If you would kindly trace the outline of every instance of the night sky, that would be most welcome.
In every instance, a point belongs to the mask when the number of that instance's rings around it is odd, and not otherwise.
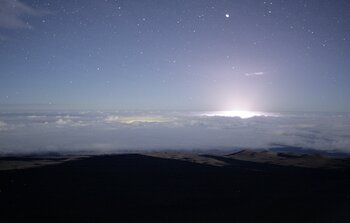
[[[30,1],[0,0],[0,107],[12,108],[103,109],[228,110],[293,111],[325,111],[346,112],[350,111],[350,9],[350,0],[278,0],[268,1],[258,0],[130,0],[106,1],[78,0],[42,0]]]

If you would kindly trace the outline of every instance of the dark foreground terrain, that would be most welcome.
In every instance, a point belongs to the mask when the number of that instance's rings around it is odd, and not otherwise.
[[[241,153],[228,156],[209,156],[183,157],[175,159],[163,154],[97,156],[71,160],[63,163],[33,168],[0,171],[0,222],[126,222],[288,222],[311,222],[350,223],[350,168],[309,168],[248,161]],[[200,162],[194,161],[200,158]]]

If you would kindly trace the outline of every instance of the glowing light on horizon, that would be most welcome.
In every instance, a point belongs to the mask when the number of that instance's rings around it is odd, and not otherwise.
[[[160,123],[169,122],[173,120],[174,119],[157,116],[115,116],[111,115],[113,116],[109,116],[104,120],[108,123],[122,123],[126,124],[149,123]]]
[[[244,119],[250,118],[258,116],[270,116],[264,113],[250,111],[238,110],[230,110],[228,111],[221,111],[209,112],[202,115],[205,116],[210,116],[227,117],[238,117]]]

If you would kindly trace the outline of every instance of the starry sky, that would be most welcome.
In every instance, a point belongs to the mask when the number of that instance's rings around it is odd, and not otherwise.
[[[59,0],[0,0],[0,108],[12,108],[99,109],[229,110],[292,111],[350,112],[350,16],[350,1],[346,0],[214,0]]]

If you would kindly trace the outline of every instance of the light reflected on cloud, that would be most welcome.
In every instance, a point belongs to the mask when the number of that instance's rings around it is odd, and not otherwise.
[[[238,117],[244,119],[255,117],[263,116],[267,117],[271,116],[275,117],[278,115],[276,114],[269,113],[263,112],[249,111],[241,110],[230,110],[226,111],[218,111],[203,113],[202,116],[215,117]]]
[[[147,123],[161,123],[173,121],[171,120],[173,119],[160,116],[120,116],[110,115],[104,120],[108,123],[119,123],[128,124]]]

